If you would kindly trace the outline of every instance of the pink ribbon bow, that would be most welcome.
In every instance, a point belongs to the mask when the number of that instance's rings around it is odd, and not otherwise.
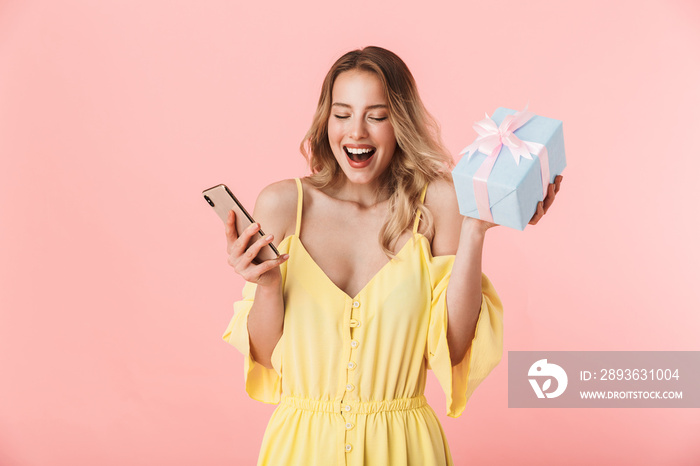
[[[549,182],[549,168],[547,148],[542,144],[522,140],[513,133],[532,118],[535,114],[527,111],[527,105],[525,109],[512,115],[507,115],[499,126],[485,113],[486,118],[475,123],[473,127],[479,135],[474,142],[461,151],[460,155],[466,154],[468,159],[477,151],[487,155],[486,159],[477,170],[473,178],[475,197],[480,220],[493,222],[490,206],[487,187],[487,180],[504,144],[509,148],[518,166],[520,157],[532,159],[532,154],[537,155],[540,161],[543,190],[543,199],[546,195]]]

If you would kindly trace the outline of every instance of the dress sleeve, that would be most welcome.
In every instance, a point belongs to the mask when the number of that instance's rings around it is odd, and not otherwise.
[[[449,256],[451,260],[444,256],[433,258],[430,272],[433,288],[426,353],[429,366],[435,374],[446,396],[447,415],[451,417],[459,417],[464,411],[467,401],[478,386],[501,360],[503,348],[503,310],[501,302],[493,286],[486,276],[482,273],[482,301],[474,338],[463,360],[453,367],[447,341],[447,329],[448,319],[446,297],[447,286],[449,282],[454,256]]]
[[[284,335],[280,339],[274,349],[271,357],[273,369],[268,368],[256,362],[250,352],[250,342],[247,324],[248,316],[253,304],[257,285],[247,281],[242,291],[242,299],[234,303],[234,314],[223,336],[224,340],[237,348],[244,355],[244,375],[246,391],[251,398],[265,403],[276,404],[280,402],[281,386],[281,345]]]

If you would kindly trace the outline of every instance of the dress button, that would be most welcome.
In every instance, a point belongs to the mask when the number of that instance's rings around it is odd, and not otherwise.
[[[349,370],[350,368],[351,370],[355,368],[356,366],[356,364],[354,362],[350,361],[347,366]]]
[[[356,340],[352,340],[351,343],[350,342],[352,348],[357,348],[358,344],[359,344]]]
[[[348,422],[347,422],[345,426],[348,430],[353,428],[355,426],[352,423]]]
[[[352,445],[348,444],[346,444],[345,447],[346,452],[350,452],[352,449]]]
[[[359,308],[360,306],[360,305],[359,301],[353,301],[352,306],[355,308]]]
[[[350,412],[352,409],[353,408],[349,405],[345,405],[343,409],[347,412]]]
[[[346,386],[346,390],[348,391],[352,391],[354,389],[354,385],[352,384],[347,384]]]
[[[358,320],[354,319],[350,319],[349,323],[350,327],[354,327],[352,328],[358,327],[360,326],[360,322]]]

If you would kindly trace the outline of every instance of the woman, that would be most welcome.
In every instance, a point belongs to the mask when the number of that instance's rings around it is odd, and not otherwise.
[[[310,177],[273,183],[260,193],[253,215],[270,235],[245,248],[259,227],[254,225],[237,235],[232,212],[226,229],[230,264],[247,282],[224,337],[245,355],[246,390],[252,398],[268,403],[278,403],[264,436],[258,465],[438,465],[453,464],[444,432],[423,394],[428,367],[432,369],[446,393],[448,416],[461,415],[470,394],[500,360],[502,352],[502,307],[494,288],[480,270],[485,232],[495,224],[460,216],[449,170],[453,161],[441,143],[437,126],[422,105],[411,73],[397,55],[376,46],[348,52],[335,63],[325,78],[313,123],[301,146],[313,172]],[[270,242],[276,242],[282,256],[257,265],[251,260]],[[537,221],[554,199],[554,184],[544,205],[540,204],[532,223]]]

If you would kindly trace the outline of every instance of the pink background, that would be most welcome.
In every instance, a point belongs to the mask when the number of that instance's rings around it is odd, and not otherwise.
[[[697,221],[700,108],[700,9],[696,1],[561,1],[435,2],[408,8],[405,2],[255,2],[207,1],[1,1],[0,7],[0,465],[253,465],[272,407],[245,396],[241,354],[220,340],[244,283],[227,264],[223,226],[200,196],[203,189],[226,182],[251,208],[260,189],[274,180],[307,174],[297,147],[309,125],[324,73],[343,52],[365,45],[381,45],[401,55],[413,72],[426,105],[441,123],[446,144],[456,154],[473,139],[472,123],[497,107],[524,108],[564,121],[568,166],[558,199],[541,224],[522,233],[502,227],[488,233],[484,267],[505,302],[505,350],[700,350]],[[696,409],[507,409],[507,357],[477,391],[460,419],[444,417],[444,397],[431,374],[427,393],[446,430],[456,464],[699,464],[700,412]]]

